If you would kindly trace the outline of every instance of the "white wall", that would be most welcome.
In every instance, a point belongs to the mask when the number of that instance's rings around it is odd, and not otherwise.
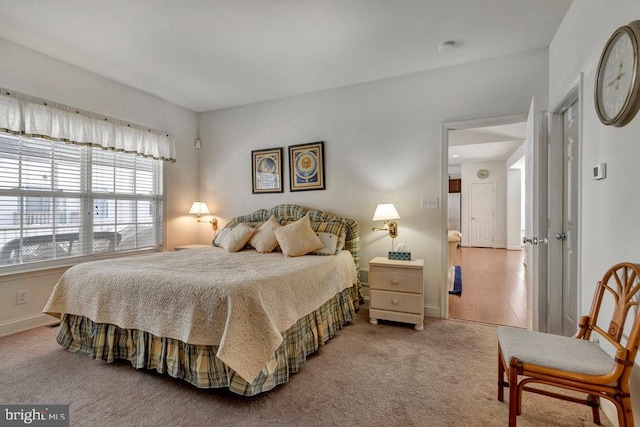
[[[504,161],[493,161],[491,162],[481,162],[463,163],[461,166],[462,188],[462,196],[461,200],[462,210],[461,218],[462,246],[471,246],[471,198],[472,184],[478,183],[483,184],[494,183],[494,248],[507,248],[507,183],[506,166]],[[481,169],[487,169],[489,172],[489,177],[485,179],[481,179],[477,177],[477,171]]]
[[[581,296],[580,307],[583,314],[588,313],[596,282],[610,266],[622,261],[640,262],[640,222],[637,217],[640,210],[640,189],[637,171],[640,154],[640,115],[622,129],[602,125],[595,112],[593,91],[597,62],[606,42],[615,29],[635,19],[640,19],[640,2],[636,0],[617,0],[614,5],[609,2],[596,2],[589,0],[574,0],[549,49],[549,90],[550,108],[554,108],[583,71],[584,77],[582,137],[582,173],[581,238],[579,272],[581,280]],[[640,369],[636,366],[632,380],[632,395],[635,420],[640,418]],[[599,181],[592,181],[588,172],[598,162],[607,162],[607,179]]]
[[[292,203],[319,208],[354,218],[360,224],[362,268],[367,269],[369,259],[386,253],[390,247],[389,237],[380,232],[371,232],[371,218],[377,203],[394,203],[400,213],[398,242],[405,242],[415,258],[425,258],[425,306],[427,315],[440,316],[442,229],[440,209],[420,210],[420,198],[424,196],[447,197],[445,181],[448,173],[442,167],[441,124],[452,121],[526,113],[533,94],[543,105],[547,105],[548,51],[543,49],[521,54],[429,71],[278,100],[199,114],[199,126],[203,147],[200,154],[200,195],[223,222],[235,216],[283,203]],[[251,194],[250,150],[291,145],[325,140],[327,190],[289,193],[287,177],[284,194]],[[200,243],[211,241],[212,232],[200,233]]]
[[[190,205],[197,197],[197,153],[193,145],[197,132],[197,117],[195,113],[131,88],[5,40],[0,38],[0,87],[87,110],[174,134],[176,139],[177,163],[165,163],[166,224],[165,247],[169,249],[176,245],[192,243],[197,240],[198,229],[195,220],[187,215]],[[53,287],[64,270],[59,269],[50,271],[0,277],[0,335],[34,326],[51,319],[40,314]],[[16,292],[19,288],[29,290],[30,303],[16,306]]]
[[[448,175],[450,179],[460,179],[461,177],[461,165],[457,165],[453,166],[450,165],[448,168]]]

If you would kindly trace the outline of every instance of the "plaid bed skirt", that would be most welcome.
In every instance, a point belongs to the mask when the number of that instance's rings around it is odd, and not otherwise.
[[[160,337],[135,329],[124,329],[111,324],[96,323],[85,317],[67,314],[63,315],[57,337],[57,342],[68,351],[89,355],[94,359],[101,359],[111,364],[116,359],[128,360],[135,368],[155,369],[158,373],[166,373],[173,377],[182,379],[200,388],[226,388],[240,395],[251,396],[271,389],[288,381],[290,374],[297,372],[306,362],[307,356],[315,352],[356,316],[356,312],[359,307],[361,288],[358,284],[339,293],[316,310],[303,318],[283,333],[283,342],[252,383],[248,383],[216,357],[218,346],[188,344],[175,339]]]

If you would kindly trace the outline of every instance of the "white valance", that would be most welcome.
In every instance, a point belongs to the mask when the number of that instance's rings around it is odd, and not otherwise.
[[[82,145],[88,145],[136,154],[161,160],[175,161],[175,150],[174,139],[172,135],[140,127],[96,114],[75,109],[71,107],[44,101],[38,101],[34,98],[1,89],[0,98],[0,131],[45,138]]]

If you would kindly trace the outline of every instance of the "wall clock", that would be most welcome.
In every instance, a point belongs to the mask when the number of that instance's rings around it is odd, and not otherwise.
[[[630,122],[636,114],[640,106],[640,19],[617,29],[608,40],[601,55],[597,70],[595,85],[595,105],[597,114],[602,123],[606,125],[612,125],[618,127],[623,126]]]
[[[489,171],[486,169],[481,169],[477,171],[477,175],[479,179],[486,179],[489,175]]]

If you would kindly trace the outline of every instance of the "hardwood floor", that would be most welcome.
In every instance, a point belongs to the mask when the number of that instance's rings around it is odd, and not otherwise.
[[[454,265],[461,266],[462,274],[462,295],[449,295],[449,317],[473,321],[520,327],[527,327],[527,308],[524,257],[524,251],[514,251],[502,249],[458,247],[454,260]]]

